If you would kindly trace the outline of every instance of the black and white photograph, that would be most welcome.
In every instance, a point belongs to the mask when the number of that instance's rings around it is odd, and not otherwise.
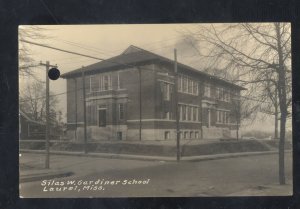
[[[19,58],[19,194],[21,198],[150,197],[228,197],[251,196],[293,196],[292,135],[292,81],[291,24],[287,22],[257,22],[251,23],[138,24],[60,25],[20,25],[18,30]]]

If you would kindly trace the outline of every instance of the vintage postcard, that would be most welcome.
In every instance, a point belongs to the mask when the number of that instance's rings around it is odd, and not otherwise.
[[[291,24],[284,22],[266,23],[168,24],[80,25],[19,25],[19,126],[20,198],[128,197],[191,197],[214,196],[289,196],[293,194],[292,141],[292,116],[291,100],[292,96],[291,35]]]

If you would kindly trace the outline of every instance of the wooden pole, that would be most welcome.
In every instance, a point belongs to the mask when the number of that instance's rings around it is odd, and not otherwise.
[[[83,98],[83,111],[84,127],[84,153],[86,154],[88,153],[87,148],[87,132],[86,115],[86,100],[85,83],[85,78],[84,67],[82,67],[82,82]]]
[[[46,67],[46,78],[45,76],[46,82],[46,125],[45,142],[45,149],[46,153],[45,162],[45,168],[48,169],[50,168],[50,131],[50,118],[49,95],[50,87],[48,74],[50,67],[54,67],[57,68],[57,66],[51,65],[50,65],[49,61],[46,61],[46,63],[39,62],[41,63],[39,64]]]
[[[46,61],[46,155],[45,164],[45,168],[48,169],[50,168],[50,149],[49,136],[50,128],[49,107],[49,79],[48,74],[50,66],[49,61]]]
[[[174,96],[175,108],[176,126],[176,133],[177,151],[177,162],[179,162],[181,157],[180,148],[180,134],[179,121],[178,104],[178,72],[177,65],[177,51],[178,50],[174,49],[174,69],[175,77]]]
[[[141,142],[142,138],[142,132],[141,134],[142,130],[142,90],[141,75],[141,70],[142,69],[138,68],[139,76],[139,139]]]
[[[75,90],[75,139],[77,142],[77,78],[74,78]]]

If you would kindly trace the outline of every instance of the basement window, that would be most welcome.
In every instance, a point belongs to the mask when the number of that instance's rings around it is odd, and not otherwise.
[[[170,132],[169,131],[165,131],[164,136],[165,141],[166,140],[170,138]]]

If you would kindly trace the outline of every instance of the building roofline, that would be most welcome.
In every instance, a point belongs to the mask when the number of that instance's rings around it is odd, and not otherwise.
[[[90,66],[95,65],[99,63],[105,62],[109,62],[121,65],[128,66],[133,65],[131,64],[124,64],[115,62],[109,60],[112,60],[122,56],[125,55],[129,48],[132,47],[139,50],[139,51],[143,51],[152,55],[155,58],[151,59],[150,59],[146,61],[155,60],[160,60],[170,64],[175,62],[174,61],[166,57],[156,54],[152,52],[133,45],[130,45],[129,47],[125,49],[122,53],[118,55],[99,62],[93,64],[88,66]],[[228,85],[233,86],[240,89],[241,90],[246,90],[246,88],[242,87],[231,82],[227,80],[223,79],[202,71],[196,69],[183,63],[177,62],[177,66],[182,69],[190,71],[204,76],[210,79],[216,80]],[[72,71],[65,73],[61,75],[62,78],[67,79],[76,75],[80,74],[82,69],[80,68],[81,69],[76,69]],[[132,63],[135,65],[147,60],[141,60],[141,61],[134,63]],[[87,72],[94,71],[92,70],[88,70]],[[136,53],[138,52],[134,52],[132,53]]]
[[[32,119],[26,114],[21,110],[19,108],[19,114],[23,116],[24,118],[33,123],[35,123],[41,125],[45,125],[45,123],[37,121],[36,121]]]

